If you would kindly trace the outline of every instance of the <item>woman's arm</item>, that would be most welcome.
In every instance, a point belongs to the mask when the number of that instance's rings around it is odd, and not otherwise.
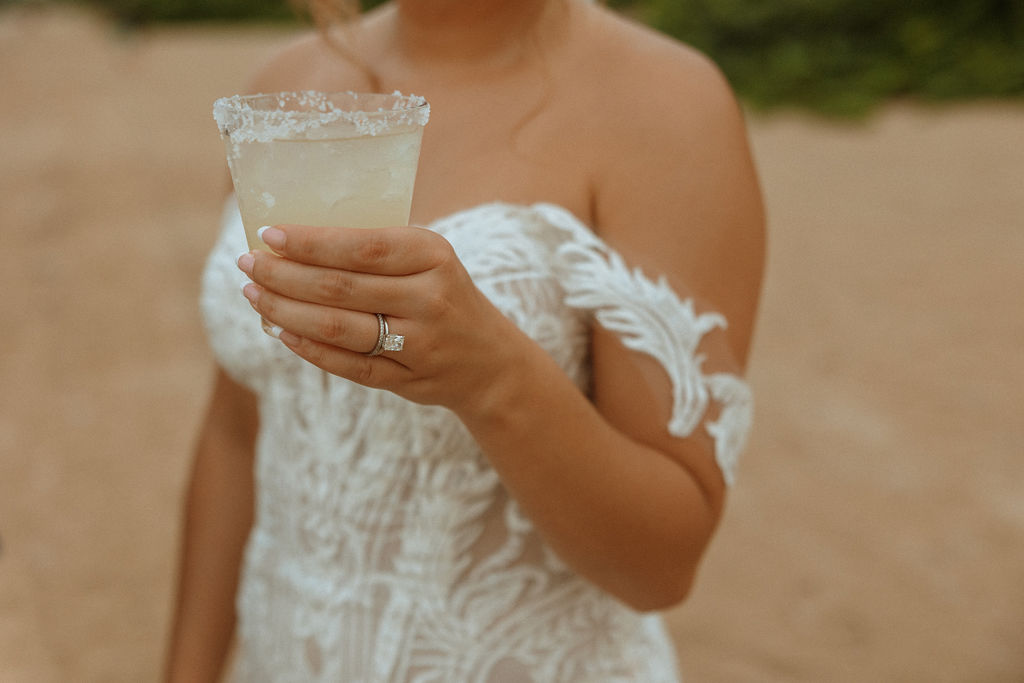
[[[177,599],[164,678],[167,683],[197,683],[218,681],[230,647],[235,623],[234,603],[242,554],[253,519],[253,451],[258,418],[254,395],[219,371],[197,445],[186,500]]]
[[[547,359],[534,356],[508,376],[493,410],[460,414],[526,512],[559,555],[584,575],[638,609],[665,608],[685,598],[721,514],[726,487],[715,456],[715,444],[704,426],[720,417],[715,402],[701,424],[683,439],[666,429],[672,414],[671,386],[664,369],[652,357],[626,348],[612,332],[595,327],[591,345],[593,405],[580,401],[572,386]],[[739,107],[718,71],[697,54],[676,52],[662,70],[638,68],[637,97],[621,100],[648,104],[620,113],[631,124],[626,130],[610,130],[598,148],[605,157],[597,180],[596,221],[602,238],[652,279],[664,275],[679,297],[694,299],[698,313],[712,310],[725,316],[729,327],[708,332],[697,349],[703,373],[742,374],[751,340],[764,262],[764,218],[760,192]]]
[[[280,339],[297,354],[325,370],[360,383],[390,390],[413,401],[447,406],[464,422],[540,533],[571,567],[637,609],[662,609],[684,599],[722,510],[725,485],[706,424],[719,418],[715,406],[685,439],[668,432],[674,402],[664,368],[648,356],[626,349],[613,334],[595,329],[592,349],[594,402],[588,401],[546,352],[519,330],[477,290],[448,243],[435,233],[413,227],[375,230],[278,226],[263,232],[263,239],[277,254],[261,251],[244,256],[238,264],[255,281],[243,290],[257,311],[282,329]],[[668,101],[660,102],[654,82],[643,87],[644,98],[621,98],[625,103],[646,103],[610,119],[609,131],[595,144],[606,156],[595,203],[600,235],[652,277],[664,276],[682,298],[693,298],[699,312],[713,309],[727,317],[730,329],[708,332],[698,349],[704,372],[741,373],[749,346],[763,261],[763,219],[759,192],[738,107],[718,73],[701,60],[689,57],[651,78],[688,84],[681,89],[662,88]],[[375,358],[365,357],[377,336],[376,310],[388,314],[393,333],[406,335],[404,350]],[[626,119],[634,129],[623,131],[615,126]]]

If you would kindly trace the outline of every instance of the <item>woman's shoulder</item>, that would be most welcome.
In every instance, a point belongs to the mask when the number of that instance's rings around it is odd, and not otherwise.
[[[692,47],[595,6],[594,30],[602,37],[592,48],[593,67],[587,70],[588,90],[604,94],[599,110],[594,166],[595,221],[601,236],[647,272],[667,274],[668,280],[728,317],[737,358],[745,358],[763,265],[764,218],[757,178],[749,146],[743,112],[722,72],[710,59]]]
[[[588,54],[580,63],[588,66],[577,70],[581,83],[580,100],[592,103],[594,136],[603,141],[596,153],[600,155],[595,163],[607,183],[621,185],[640,172],[640,177],[658,167],[676,167],[683,162],[690,170],[715,159],[741,164],[747,163],[747,131],[743,112],[725,76],[713,61],[695,48],[600,6],[590,5],[587,39],[580,48]]]
[[[694,47],[602,6],[591,4],[585,50],[590,53],[587,60],[592,66],[588,70],[592,87],[605,93],[603,99],[612,101],[613,106],[629,108],[631,118],[650,119],[649,125],[658,121],[673,122],[678,130],[680,123],[718,117],[725,113],[736,113],[736,100],[731,87],[718,66],[706,55]]]

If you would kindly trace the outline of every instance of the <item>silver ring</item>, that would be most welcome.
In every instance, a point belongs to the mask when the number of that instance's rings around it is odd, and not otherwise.
[[[390,334],[387,320],[383,313],[376,313],[379,328],[377,341],[375,347],[365,355],[372,357],[380,355],[385,351],[397,352],[403,350],[405,338],[403,335]]]

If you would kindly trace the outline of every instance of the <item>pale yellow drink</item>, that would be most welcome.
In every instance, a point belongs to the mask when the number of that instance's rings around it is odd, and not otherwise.
[[[422,130],[417,128],[372,136],[314,140],[276,140],[264,143],[239,143],[231,163],[237,199],[250,248],[262,247],[255,234],[260,226],[287,223],[307,225],[370,228],[407,225],[409,217]]]
[[[220,129],[249,248],[266,248],[255,234],[264,225],[291,224],[369,228],[408,225],[423,128],[429,117],[429,106],[421,97],[377,94],[294,92],[223,98],[214,103],[214,116]]]
[[[283,223],[373,228],[408,224],[409,214],[423,128],[429,117],[429,107],[421,97],[392,94],[323,93],[306,91],[223,98],[214,103],[214,115],[225,143],[226,154],[250,248],[263,247],[255,234],[260,226]]]

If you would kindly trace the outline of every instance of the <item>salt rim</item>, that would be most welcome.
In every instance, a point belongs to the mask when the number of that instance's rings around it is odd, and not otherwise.
[[[217,99],[213,106],[213,115],[222,135],[235,143],[246,142],[268,142],[275,139],[292,138],[339,121],[351,124],[359,135],[378,135],[398,126],[425,126],[429,118],[430,106],[421,95],[404,95],[397,90],[390,94],[396,98],[390,110],[382,107],[374,111],[352,111],[339,108],[330,99],[339,95],[348,95],[354,102],[362,96],[382,96],[380,93],[360,93],[352,92],[328,93],[310,90],[249,95],[237,95]],[[274,98],[282,109],[255,109],[251,103],[257,98]],[[300,106],[300,110],[287,110],[282,108],[289,105]]]

